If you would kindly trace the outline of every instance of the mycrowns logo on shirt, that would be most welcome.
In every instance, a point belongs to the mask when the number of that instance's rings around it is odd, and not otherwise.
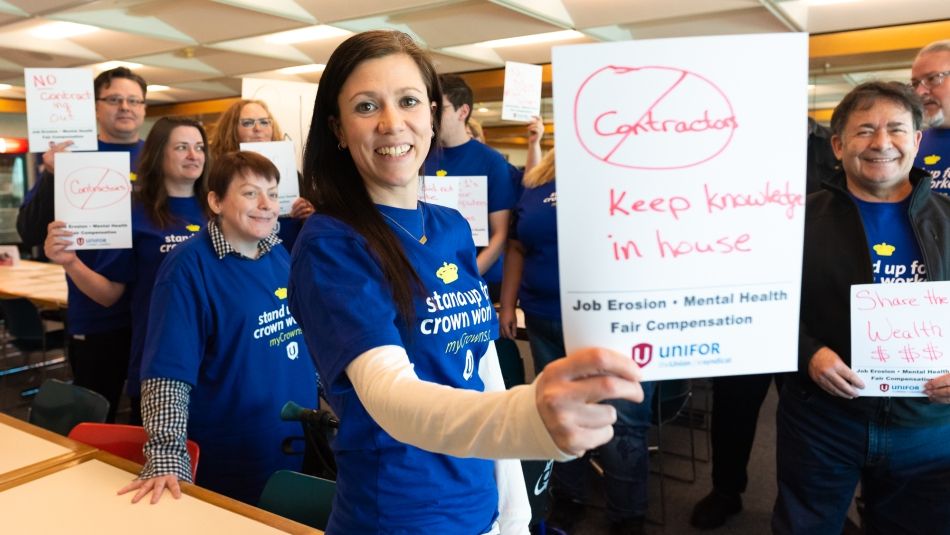
[[[200,230],[200,225],[192,224],[190,224],[185,227],[188,231],[192,232],[196,232]]]
[[[443,262],[443,265],[436,272],[436,276],[446,284],[450,284],[458,279],[458,266],[452,263]]]
[[[934,155],[928,155],[924,157],[924,164],[927,165],[934,165],[938,163],[941,159],[941,155],[932,154]]]
[[[436,176],[440,177],[444,177],[448,175],[447,171],[442,169],[436,171]]]
[[[892,255],[896,249],[895,246],[883,242],[872,247],[875,253],[881,256],[892,256]]]
[[[286,287],[280,287],[282,288],[277,288],[274,293],[274,295],[280,299],[286,299],[287,297],[288,291]]]

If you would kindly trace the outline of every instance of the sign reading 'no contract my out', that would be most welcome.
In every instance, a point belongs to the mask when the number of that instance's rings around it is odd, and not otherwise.
[[[645,378],[651,380],[789,371],[796,368],[805,182],[807,77],[807,40],[803,33],[692,38],[580,45],[554,48],[553,61],[557,151],[558,222],[562,313],[568,350],[586,346],[605,346],[629,355],[641,368]]]

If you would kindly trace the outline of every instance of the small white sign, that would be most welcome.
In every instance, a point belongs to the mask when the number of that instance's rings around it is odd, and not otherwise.
[[[474,244],[479,247],[487,246],[489,241],[487,187],[487,176],[424,176],[419,192],[419,200],[451,208],[458,210],[468,222],[471,228]]]
[[[922,389],[924,383],[938,376],[950,373],[950,281],[902,284],[875,284],[853,285],[851,289],[851,368],[866,384],[860,395],[870,397],[899,397],[924,396]]]
[[[277,141],[275,142],[249,142],[240,144],[241,150],[255,152],[267,157],[277,168],[280,174],[280,181],[278,186],[280,210],[280,215],[286,215],[290,214],[293,203],[299,196],[299,187],[293,142],[289,141]]]
[[[420,181],[420,189],[418,199],[425,202],[459,210],[460,177],[454,176],[447,176],[441,177],[435,176],[426,176],[424,180]]]
[[[506,120],[529,122],[535,116],[539,116],[542,96],[542,66],[520,63],[508,61],[505,66],[505,78],[501,119]]]
[[[71,150],[78,151],[94,151],[98,150],[95,104],[92,70],[80,68],[70,69],[38,69],[28,68],[24,70],[29,144],[31,152],[45,152],[51,143],[74,141]]]
[[[130,155],[126,152],[104,152],[80,153],[60,152],[55,154],[54,200],[55,206],[55,219],[66,222],[68,230],[73,232],[74,244],[66,249],[70,250],[131,248],[131,208]]]
[[[304,146],[312,117],[318,84],[268,79],[242,78],[242,99],[260,100],[266,103],[268,108],[280,127],[284,138],[293,142],[296,154],[302,157]],[[302,161],[298,158],[296,162],[296,169],[302,169]]]

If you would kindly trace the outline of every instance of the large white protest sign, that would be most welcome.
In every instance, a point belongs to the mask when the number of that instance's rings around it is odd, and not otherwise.
[[[293,142],[296,156],[297,169],[302,169],[302,158],[304,146],[310,127],[318,84],[265,79],[242,78],[242,99],[260,100],[266,103],[272,115],[276,120],[283,134],[284,138]]]
[[[540,111],[542,95],[542,67],[538,65],[527,64],[508,61],[505,66],[505,78],[501,118],[505,120],[524,121],[531,121],[534,116],[540,116]]]
[[[875,284],[853,285],[851,289],[851,367],[865,383],[865,388],[859,392],[861,396],[877,397],[881,396],[904,397],[925,395],[922,390],[924,383],[938,376],[950,373],[950,281],[902,284]]]
[[[60,143],[66,141],[74,141],[71,150],[80,151],[94,151],[98,149],[94,91],[92,70],[79,68],[73,69],[52,68],[48,69],[37,69],[29,68],[24,71],[30,151],[35,152],[45,152],[51,143]]]
[[[424,176],[420,185],[419,200],[451,208],[458,210],[468,222],[471,228],[474,244],[479,247],[487,246],[489,241],[487,187],[487,176]]]
[[[299,196],[299,184],[293,142],[289,141],[263,142],[249,142],[240,144],[240,150],[256,152],[265,156],[276,166],[280,174],[280,181],[278,186],[279,204],[279,215],[286,215],[290,214],[293,203]]]
[[[128,152],[94,152],[80,153],[58,152],[55,156],[54,195],[55,219],[66,222],[68,230],[73,232],[73,245],[67,249],[100,249],[131,248],[131,183],[129,179],[130,157]]]
[[[565,340],[569,350],[587,346],[606,346],[633,357],[648,380],[777,372],[796,369],[805,186],[807,75],[807,40],[803,33],[670,39],[557,47],[553,52],[560,281]]]

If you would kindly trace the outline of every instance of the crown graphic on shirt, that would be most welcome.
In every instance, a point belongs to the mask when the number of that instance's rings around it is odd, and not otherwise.
[[[440,177],[444,177],[448,175],[448,172],[445,170],[441,169],[436,171],[436,176]]]
[[[933,155],[928,155],[924,157],[924,161],[923,159],[925,165],[934,165],[938,163],[941,159],[941,155],[931,154]]]
[[[896,250],[895,246],[883,242],[873,246],[873,250],[880,256],[891,256],[894,252]]]
[[[286,287],[280,287],[275,290],[274,295],[280,299],[286,299],[288,294],[288,291]]]
[[[190,224],[185,227],[188,231],[192,232],[196,232],[200,230],[200,225],[192,224]]]
[[[442,262],[444,264],[437,271],[435,275],[446,284],[452,283],[458,279],[458,267],[453,263]]]

